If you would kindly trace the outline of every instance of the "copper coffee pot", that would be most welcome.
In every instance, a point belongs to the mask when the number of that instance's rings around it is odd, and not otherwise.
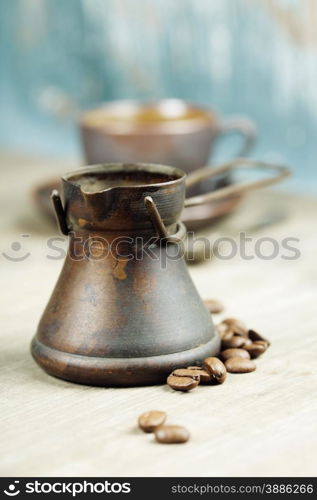
[[[277,175],[250,185],[233,185],[211,193],[185,199],[185,187],[241,165],[245,167],[263,166],[262,163],[241,159],[216,169],[201,169],[188,176],[179,168],[150,164],[110,164],[91,166],[67,174],[62,178],[64,205],[56,191],[51,193],[61,231],[69,236],[69,250],[57,284],[41,319],[31,347],[33,357],[49,374],[71,381],[93,385],[127,386],[160,383],[175,367],[200,364],[205,357],[218,354],[220,342],[212,321],[190,277],[184,261],[181,241],[187,232],[180,219],[183,207],[195,205],[262,185],[273,184],[289,173],[286,168],[269,165],[277,171]]]

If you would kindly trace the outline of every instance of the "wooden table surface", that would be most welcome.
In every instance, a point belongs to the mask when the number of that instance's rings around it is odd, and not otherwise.
[[[47,259],[47,238],[59,233],[37,210],[30,200],[29,191],[36,181],[70,168],[47,161],[1,157],[2,169],[5,173],[1,186],[1,314],[2,318],[1,335],[0,390],[1,406],[0,423],[1,475],[112,476],[293,476],[315,475],[317,446],[316,303],[316,222],[317,200],[266,190],[250,196],[235,215],[208,231],[210,238],[225,235],[236,237],[240,230],[255,238],[268,237],[276,239],[281,247],[284,238],[295,237],[301,254],[297,260],[282,260],[281,254],[291,254],[281,249],[279,257],[272,260],[234,258],[227,260],[217,258],[203,264],[190,267],[190,273],[202,296],[219,298],[226,304],[226,312],[219,317],[237,316],[272,340],[272,346],[257,362],[257,371],[243,375],[230,375],[223,386],[203,386],[187,394],[174,392],[166,386],[120,389],[86,387],[65,382],[48,376],[33,361],[29,352],[29,344],[62,264],[61,260]],[[192,433],[188,444],[166,446],[155,443],[152,435],[143,434],[135,427],[138,414],[150,409],[162,409],[168,413],[169,422],[185,425]],[[27,251],[32,255],[20,262],[12,262],[8,258],[23,256]],[[10,248],[13,242],[21,242],[21,250]]]

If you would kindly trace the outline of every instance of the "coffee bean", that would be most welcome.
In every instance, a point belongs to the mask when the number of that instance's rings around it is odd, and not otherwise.
[[[270,344],[270,342],[265,338],[257,332],[251,329],[248,331],[248,335],[252,342],[253,341],[262,341],[266,342],[267,346],[271,345]]]
[[[223,323],[219,323],[221,324],[215,325],[215,328],[221,339],[222,339],[227,335],[232,335],[232,333],[227,325]]]
[[[256,341],[248,345],[244,346],[245,350],[249,353],[251,358],[253,359],[258,357],[265,352],[267,348],[267,344],[263,341]]]
[[[155,437],[158,443],[173,444],[184,443],[188,441],[190,435],[187,429],[181,426],[175,425],[163,425],[155,429]]]
[[[240,336],[246,338],[247,338],[247,336],[244,331],[242,331],[238,329],[232,329],[231,331],[234,336]]]
[[[233,357],[238,357],[246,359],[250,359],[250,354],[245,349],[235,348],[230,348],[223,351],[222,351],[220,355],[223,361],[225,361]]]
[[[222,321],[222,323],[228,326],[228,329],[232,331],[234,333],[238,333],[242,335],[247,336],[248,334],[248,329],[245,324],[245,323],[238,319],[234,318],[228,318]]]
[[[255,344],[264,346],[267,350],[268,346],[268,342],[265,340],[257,340],[253,342]]]
[[[233,373],[246,373],[254,371],[256,369],[256,365],[255,364],[252,360],[239,357],[233,357],[235,358],[230,358],[225,361],[225,365],[228,372]]]
[[[233,334],[235,336],[240,336],[247,339],[247,330],[239,327],[234,327],[229,324],[225,323],[221,323],[217,325],[216,324],[216,329],[221,339],[223,340],[227,338],[231,338]]]
[[[200,383],[203,384],[207,384],[211,382],[211,376],[208,371],[198,366],[191,366],[187,368],[193,371],[193,370],[198,372],[200,376]]]
[[[149,433],[154,431],[156,427],[160,426],[161,425],[165,422],[166,418],[166,413],[162,411],[154,410],[146,412],[139,416],[138,420],[138,424],[140,428],[141,429],[145,432]]]
[[[245,346],[253,344],[252,343],[252,342],[249,338],[245,337],[244,338],[244,343],[242,347],[243,348],[245,349]]]
[[[167,383],[172,389],[185,392],[193,389],[197,387],[200,381],[196,380],[195,381],[192,377],[178,376],[170,375],[167,379]]]
[[[246,341],[245,337],[239,335],[237,336],[233,334],[227,334],[222,340],[221,348],[224,350],[230,348],[239,348],[243,347],[246,343]]]
[[[189,377],[193,379],[198,381],[199,384],[200,380],[200,373],[196,370],[192,370],[189,368],[180,368],[182,369],[177,369],[173,371],[171,375],[173,376],[184,377]]]
[[[223,333],[222,337],[222,341],[230,341],[233,336],[233,332],[229,330],[227,330],[227,331]]]
[[[204,360],[203,364],[203,368],[207,370],[210,374],[212,378],[211,383],[220,384],[221,384],[225,381],[226,375],[226,370],[225,366],[222,362],[222,361],[215,357],[209,357]]]
[[[224,308],[223,304],[219,301],[215,299],[206,299],[208,300],[204,300],[204,303],[210,313],[213,314],[221,313],[224,309]]]

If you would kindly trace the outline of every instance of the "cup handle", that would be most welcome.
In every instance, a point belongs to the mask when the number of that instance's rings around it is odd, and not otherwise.
[[[253,121],[247,117],[241,116],[234,116],[225,118],[221,121],[219,126],[218,133],[220,135],[233,133],[237,133],[241,135],[243,139],[243,143],[240,150],[235,156],[243,157],[248,154],[253,147],[255,143],[257,135],[256,127]]]
[[[263,179],[251,182],[234,184],[217,189],[205,194],[199,195],[185,199],[185,207],[195,206],[215,201],[234,195],[240,195],[249,191],[274,184],[291,175],[291,172],[288,167],[267,162],[254,160],[247,158],[238,158],[214,168],[209,167],[205,167],[197,170],[188,175],[186,179],[186,188],[190,187],[195,184],[207,179],[240,169],[250,169],[254,168],[266,171],[272,170],[275,173],[271,176]]]

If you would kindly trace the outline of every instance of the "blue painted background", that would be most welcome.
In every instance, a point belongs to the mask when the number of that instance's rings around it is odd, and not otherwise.
[[[0,147],[6,150],[58,156],[81,155],[75,120],[81,110],[105,100],[136,97],[151,98],[174,96],[209,105],[224,114],[247,114],[257,123],[259,138],[253,157],[286,162],[293,166],[296,174],[290,187],[315,192],[317,185],[317,126],[317,2],[313,0],[0,0],[1,114]],[[229,153],[223,143],[219,159]]]

